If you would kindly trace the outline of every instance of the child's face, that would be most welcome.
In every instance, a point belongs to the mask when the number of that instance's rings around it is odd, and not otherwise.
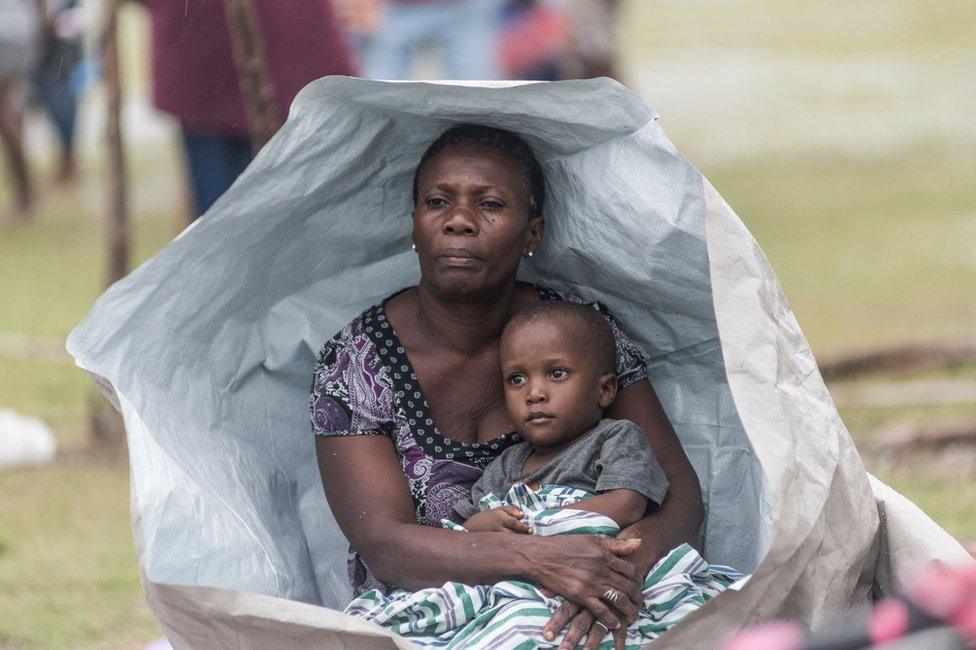
[[[555,451],[567,445],[594,426],[602,416],[602,410],[612,402],[616,392],[615,374],[601,372],[592,346],[588,346],[578,327],[573,326],[564,316],[550,319],[537,320],[506,331],[499,345],[507,409],[519,434],[542,453]]]

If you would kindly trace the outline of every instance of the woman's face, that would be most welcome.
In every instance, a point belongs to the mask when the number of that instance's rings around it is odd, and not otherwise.
[[[428,162],[419,177],[417,202],[413,215],[413,236],[420,262],[422,279],[440,292],[452,295],[478,293],[503,286],[515,277],[521,257],[536,249],[541,237],[542,221],[540,217],[529,219],[529,189],[515,162],[508,157],[490,148],[478,145],[456,145],[444,149]]]

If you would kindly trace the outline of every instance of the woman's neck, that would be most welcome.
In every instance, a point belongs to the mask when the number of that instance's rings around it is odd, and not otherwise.
[[[416,294],[418,319],[422,332],[431,342],[465,354],[476,354],[497,341],[513,310],[517,287],[515,280],[499,288],[479,295],[476,300],[467,295],[463,299],[445,296],[433,290],[422,282],[418,285]]]

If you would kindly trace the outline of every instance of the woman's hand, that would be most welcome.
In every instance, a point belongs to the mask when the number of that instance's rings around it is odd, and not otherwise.
[[[472,532],[508,532],[522,534],[532,534],[529,526],[522,522],[523,512],[514,505],[504,505],[493,509],[475,514],[464,523],[464,527]]]
[[[575,650],[581,641],[585,638],[584,650],[596,650],[608,632],[612,632],[616,650],[624,650],[626,643],[627,625],[622,624],[615,630],[609,629],[601,622],[595,619],[590,611],[568,600],[564,600],[560,606],[543,629],[544,638],[552,640],[565,628],[566,633],[557,650]],[[622,621],[624,617],[622,613],[612,607]]]
[[[547,538],[541,537],[528,549],[531,553],[526,560],[533,569],[533,580],[549,591],[562,596],[583,607],[608,630],[626,629],[627,625],[637,620],[638,609],[643,603],[641,583],[638,579],[636,567],[623,557],[631,553],[640,546],[640,540],[623,540],[585,535],[567,535]],[[554,638],[565,625],[555,628],[548,624],[544,631],[548,640]]]
[[[557,650],[573,650],[585,639],[584,650],[592,650],[598,647],[608,630],[604,629],[589,610],[569,600],[565,600],[553,615],[543,629],[544,635],[552,635],[545,638],[554,638],[565,629],[566,634]],[[628,561],[633,565],[638,576],[645,576],[667,551],[655,552],[650,544],[643,544],[628,556]],[[638,526],[632,526],[622,531],[616,539],[621,541],[628,540],[641,541],[637,538]],[[617,630],[612,630],[617,648],[625,647],[626,629],[622,627]],[[642,601],[637,607],[643,607]]]

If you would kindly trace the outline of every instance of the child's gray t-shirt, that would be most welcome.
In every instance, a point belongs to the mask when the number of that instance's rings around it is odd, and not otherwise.
[[[537,469],[527,475],[522,472],[523,464],[534,449],[528,441],[508,448],[487,466],[482,476],[472,487],[471,498],[460,500],[453,508],[464,520],[479,512],[478,502],[489,492],[502,499],[513,484],[520,481],[539,485],[556,484],[596,493],[619,489],[628,489],[641,493],[656,504],[661,504],[667,491],[668,482],[642,429],[629,420],[603,419],[588,433]]]

